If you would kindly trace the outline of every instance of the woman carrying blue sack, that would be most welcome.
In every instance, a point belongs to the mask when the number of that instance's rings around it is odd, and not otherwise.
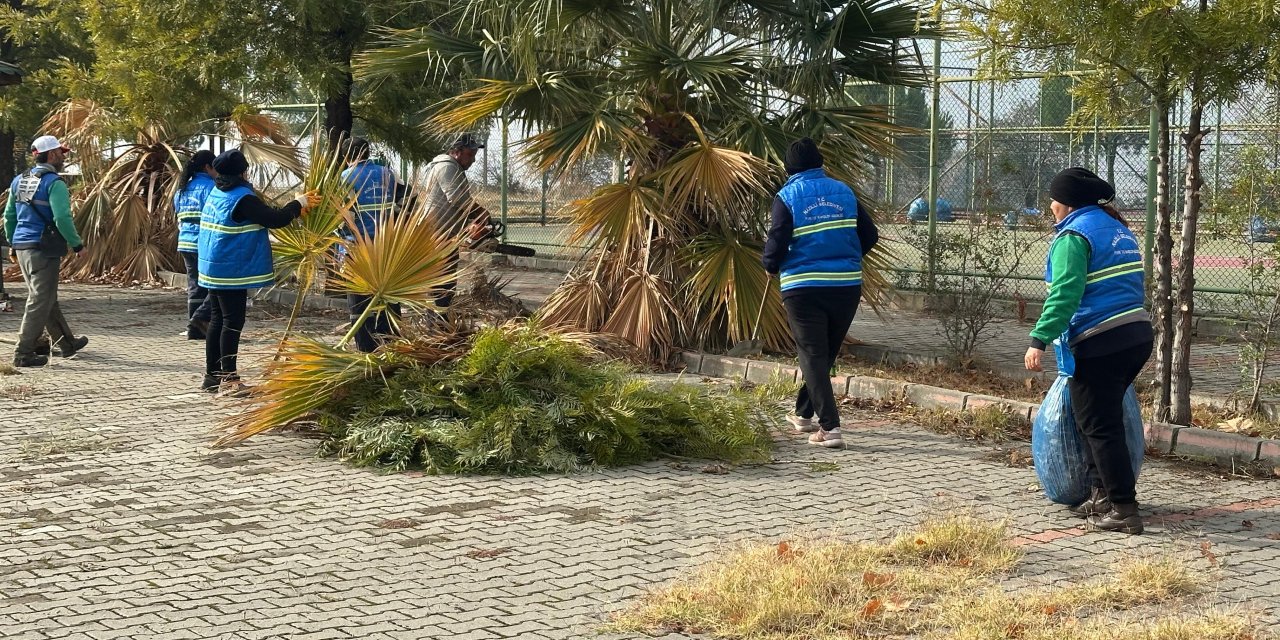
[[[178,190],[174,197],[174,207],[178,223],[178,237],[177,248],[185,263],[187,279],[187,310],[188,324],[185,336],[190,340],[204,340],[208,330],[211,313],[207,289],[198,283],[198,243],[201,215],[205,201],[215,184],[214,179],[217,175],[212,166],[216,154],[209,150],[200,150],[188,160],[178,185]]]
[[[1057,234],[1051,246],[1046,273],[1049,289],[1043,311],[1031,335],[1031,346],[1025,354],[1025,367],[1039,372],[1046,345],[1065,332],[1066,342],[1058,348],[1069,348],[1075,360],[1075,370],[1069,384],[1072,411],[1077,427],[1084,438],[1088,473],[1092,486],[1090,497],[1070,510],[1086,519],[1086,530],[1140,534],[1144,524],[1138,512],[1134,474],[1123,420],[1123,398],[1151,356],[1154,338],[1149,316],[1145,309],[1143,263],[1138,242],[1120,213],[1110,204],[1116,194],[1113,186],[1088,170],[1076,167],[1060,171],[1050,182],[1051,210],[1055,218]]]

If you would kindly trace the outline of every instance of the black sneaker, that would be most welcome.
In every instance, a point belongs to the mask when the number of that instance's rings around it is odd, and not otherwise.
[[[15,354],[13,363],[15,367],[41,367],[48,364],[49,359],[46,355],[36,354]]]
[[[1086,531],[1097,531],[1116,532],[1134,535],[1142,534],[1144,530],[1144,523],[1138,512],[1138,506],[1135,502],[1130,504],[1114,504],[1109,512],[1104,515],[1094,515],[1087,518],[1085,527]]]
[[[1084,518],[1095,515],[1100,516],[1104,515],[1111,511],[1112,506],[1104,488],[1092,488],[1090,497],[1083,502],[1077,505],[1068,508],[1070,512],[1079,517]]]
[[[73,356],[87,345],[90,340],[85,336],[79,336],[69,340],[65,337],[59,341],[58,356],[65,358]]]
[[[201,387],[202,391],[213,394],[218,392],[222,379],[218,376],[205,374]]]
[[[37,340],[34,354],[42,356],[47,356],[51,355],[51,345],[47,338],[42,337]]]

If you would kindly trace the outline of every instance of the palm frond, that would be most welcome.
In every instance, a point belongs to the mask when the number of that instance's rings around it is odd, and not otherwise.
[[[440,288],[455,280],[455,262],[460,240],[434,224],[423,209],[419,208],[394,215],[383,215],[376,226],[376,234],[371,238],[353,224],[355,240],[349,244],[342,268],[337,275],[336,287],[349,293],[372,296],[366,313],[374,313],[384,310],[391,304],[399,304],[411,309],[434,309],[434,298]]]
[[[755,329],[756,313],[760,312],[760,336],[769,346],[781,349],[790,343],[786,317],[777,283],[770,280],[760,265],[762,248],[751,236],[740,231],[703,234],[689,249],[686,257],[693,268],[692,276],[686,284],[690,297],[698,302],[703,315],[698,319],[705,334],[717,334],[712,329],[723,322],[728,343],[750,338]],[[768,296],[764,310],[760,310],[761,296]]]
[[[293,142],[288,124],[269,114],[260,113],[257,109],[241,104],[233,109],[228,120],[239,133],[241,139],[256,142],[268,142],[282,146],[292,146]]]
[[[746,203],[757,200],[766,194],[776,168],[771,167],[758,158],[742,151],[710,144],[704,140],[689,145],[674,156],[658,175],[670,202],[722,210],[727,214],[734,211],[741,212]]]
[[[562,283],[552,293],[538,310],[536,316],[539,322],[545,326],[579,330],[590,332],[599,331],[612,310],[611,296],[606,288],[607,282],[594,270],[581,268],[570,273]]]
[[[289,144],[281,144],[248,140],[244,140],[239,143],[241,150],[251,165],[269,164],[277,166],[296,176],[301,177],[306,175],[306,165],[302,162],[300,150],[296,146]]]
[[[386,354],[366,354],[338,349],[308,338],[297,337],[285,344],[284,358],[267,365],[263,383],[255,388],[249,409],[236,414],[226,421],[228,432],[215,442],[214,447],[226,447],[268,430],[289,425],[308,418],[316,411],[342,392],[343,388],[355,382],[375,376],[394,367],[393,357]]]
[[[636,243],[643,240],[647,232],[647,222],[651,219],[661,219],[662,193],[653,187],[633,182],[607,185],[598,189],[591,196],[571,202],[563,211],[573,222],[573,230],[568,239],[568,244],[575,245],[585,240],[615,248],[624,253],[635,247]]]
[[[683,329],[682,314],[673,303],[673,293],[668,282],[653,273],[634,268],[621,283],[609,316],[600,330],[623,338],[644,352],[660,360],[665,358],[676,333]]]

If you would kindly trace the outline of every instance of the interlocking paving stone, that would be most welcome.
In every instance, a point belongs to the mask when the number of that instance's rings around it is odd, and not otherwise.
[[[1148,460],[1139,487],[1151,534],[1136,538],[1086,535],[1075,520],[1037,495],[1034,472],[989,461],[988,450],[868,413],[850,413],[846,451],[806,448],[800,436],[785,436],[771,465],[738,467],[720,476],[658,462],[566,476],[504,478],[382,474],[315,457],[316,441],[288,435],[265,434],[229,451],[208,449],[219,419],[237,411],[238,404],[199,393],[203,344],[179,339],[182,293],[171,290],[137,291],[64,284],[65,311],[76,330],[92,337],[82,355],[0,380],[0,391],[20,384],[33,388],[27,398],[0,397],[0,638],[583,638],[643,589],[678,577],[737,542],[836,534],[860,540],[878,540],[943,508],[965,507],[1009,518],[1027,557],[1009,584],[1033,587],[1096,575],[1124,556],[1172,548],[1208,569],[1198,545],[1207,541],[1221,566],[1223,601],[1247,601],[1274,621],[1280,618],[1280,545],[1267,537],[1280,531],[1280,506],[1275,483],[1227,481]],[[243,370],[252,380],[282,327],[281,310],[258,305],[247,327]],[[332,315],[303,321],[307,331],[329,332],[345,319]],[[2,314],[0,336],[12,339],[20,314]],[[816,473],[814,462],[834,462],[839,469]],[[477,550],[506,550],[493,558],[468,556]],[[402,528],[383,526],[396,520],[413,522]]]

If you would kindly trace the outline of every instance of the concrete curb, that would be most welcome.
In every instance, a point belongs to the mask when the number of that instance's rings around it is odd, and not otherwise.
[[[837,394],[873,401],[905,401],[925,409],[943,409],[959,411],[971,411],[990,406],[997,406],[1029,423],[1034,420],[1039,408],[1037,404],[896,380],[864,376],[838,375],[830,379]],[[1202,428],[1153,423],[1145,425],[1146,448],[1153,453],[1213,458],[1225,461],[1250,462],[1259,461],[1280,465],[1280,440],[1263,439]],[[803,379],[797,368],[779,363],[684,351],[682,355],[686,373],[721,378],[740,379],[758,383],[779,379],[786,381],[799,381]]]

